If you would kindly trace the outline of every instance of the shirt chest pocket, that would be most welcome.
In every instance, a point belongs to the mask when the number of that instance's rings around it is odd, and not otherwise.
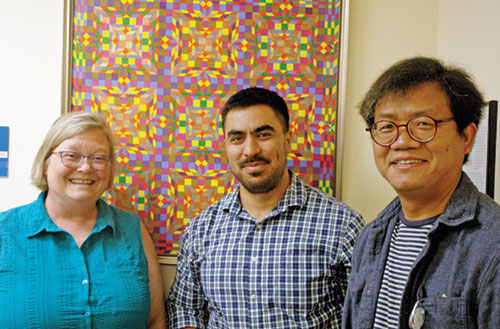
[[[423,329],[430,328],[442,328],[465,329],[476,329],[475,321],[472,316],[471,304],[465,298],[455,297],[449,297],[444,296],[440,297],[428,297],[421,300],[418,306],[423,308],[425,311],[425,315]]]
[[[324,248],[305,248],[303,249],[297,249],[287,250],[281,253],[279,261],[276,267],[276,277],[280,278],[273,290],[274,299],[281,309],[292,311],[290,313],[311,311],[313,308],[318,307],[318,303],[327,300],[332,288],[335,279],[332,275],[335,270],[330,265],[330,260]]]

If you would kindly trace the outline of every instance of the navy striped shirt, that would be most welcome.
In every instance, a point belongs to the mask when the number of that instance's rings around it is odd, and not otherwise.
[[[247,213],[240,204],[237,189],[203,212],[188,224],[178,257],[178,270],[166,305],[170,329],[187,327],[210,328],[340,328],[343,302],[346,290],[353,244],[363,222],[360,215],[332,197],[303,183],[298,177],[292,175],[291,183],[281,201],[262,221],[258,222]]]
[[[374,328],[399,328],[399,318],[402,294],[406,286],[410,271],[416,259],[422,250],[427,241],[428,233],[438,216],[423,220],[417,221],[408,221],[401,212],[399,216],[400,220],[392,233],[391,242],[388,257],[385,265],[382,283],[378,297],[376,309]]]

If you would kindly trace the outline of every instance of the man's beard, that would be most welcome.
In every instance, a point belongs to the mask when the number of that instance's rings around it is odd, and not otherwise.
[[[282,166],[276,168],[271,172],[267,178],[259,182],[253,183],[243,177],[243,174],[239,175],[233,171],[233,173],[240,183],[242,185],[251,193],[257,194],[270,192],[277,187],[283,177],[285,172],[287,168],[287,164],[285,160]],[[248,163],[260,161],[261,162],[269,163],[269,160],[259,157],[253,157],[255,158],[248,159],[236,165],[241,167],[245,164]],[[254,177],[259,177],[262,173],[249,174]]]

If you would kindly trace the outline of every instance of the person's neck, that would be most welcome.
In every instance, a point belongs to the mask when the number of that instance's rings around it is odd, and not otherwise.
[[[398,192],[404,214],[407,219],[411,221],[415,221],[429,218],[443,213],[451,197],[458,185],[458,183],[452,186],[438,194],[439,193],[402,192]]]
[[[244,186],[240,185],[240,200],[244,209],[259,222],[264,219],[281,200],[283,197],[290,183],[291,177],[287,169],[279,184],[271,191],[264,193],[252,193],[245,189]]]
[[[66,200],[67,201],[59,201],[57,200],[49,194],[45,200],[44,203],[47,212],[51,218],[62,218],[68,220],[76,222],[83,221],[87,221],[91,218],[97,219],[97,207],[96,202],[90,202],[86,203],[74,202],[70,203]]]
[[[91,232],[96,222],[98,214],[96,203],[71,204],[59,202],[48,196],[45,201],[45,207],[48,214],[56,226],[72,235],[79,248]]]

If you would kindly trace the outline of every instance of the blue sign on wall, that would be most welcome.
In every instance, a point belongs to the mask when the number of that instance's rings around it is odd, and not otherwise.
[[[8,173],[8,156],[9,136],[9,127],[1,126],[0,126],[0,177],[7,177]]]

